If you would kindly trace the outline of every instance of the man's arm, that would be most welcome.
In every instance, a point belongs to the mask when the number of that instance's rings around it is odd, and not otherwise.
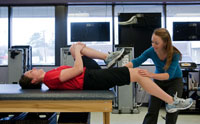
[[[62,70],[60,74],[60,77],[59,78],[61,82],[63,82],[71,79],[79,75],[83,72],[83,64],[81,55],[80,51],[82,50],[84,46],[82,45],[80,45],[76,44],[75,47],[75,59],[74,66],[71,68]]]

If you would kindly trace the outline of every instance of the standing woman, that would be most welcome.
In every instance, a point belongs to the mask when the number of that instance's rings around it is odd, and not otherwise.
[[[182,97],[183,87],[182,76],[182,72],[179,65],[179,60],[181,60],[182,55],[178,49],[172,45],[172,43],[170,35],[168,31],[164,28],[158,28],[160,29],[155,29],[152,35],[152,47],[151,47],[145,51],[138,57],[134,59],[130,62],[125,65],[128,67],[132,67],[134,68],[139,66],[149,58],[153,61],[156,68],[155,69],[155,73],[150,72],[144,69],[140,70],[138,73],[143,76],[152,78],[162,89],[172,96],[173,96],[177,95],[178,97]],[[150,99],[149,103],[148,112],[145,117],[143,123],[144,124],[157,124],[158,117],[159,113],[159,110],[161,106],[163,101],[160,99],[153,96],[151,96]],[[166,116],[166,124],[175,124],[177,120],[178,115],[178,111],[174,113],[167,113]]]

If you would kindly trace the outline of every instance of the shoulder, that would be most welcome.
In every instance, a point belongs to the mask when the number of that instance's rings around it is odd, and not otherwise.
[[[176,61],[180,60],[181,55],[178,53],[174,53],[173,56],[173,60],[178,60]]]
[[[57,70],[69,68],[73,68],[71,66],[63,65],[58,67],[55,69]]]
[[[154,47],[151,47],[147,49],[142,53],[148,55],[149,54],[150,55],[155,54],[155,52],[153,48]]]
[[[152,46],[151,47],[145,50],[145,52],[150,53],[154,52],[154,50]]]
[[[71,68],[73,67],[70,66],[69,66],[64,65],[60,66],[56,68],[52,69],[46,72],[51,72],[60,71],[64,69]]]
[[[154,51],[153,47],[151,47],[153,46],[149,47],[146,51]]]

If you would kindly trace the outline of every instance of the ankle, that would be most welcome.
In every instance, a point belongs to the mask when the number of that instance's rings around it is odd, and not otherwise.
[[[173,96],[168,103],[169,104],[173,104],[174,102]]]
[[[110,54],[105,54],[103,58],[104,61],[106,61],[109,55]]]

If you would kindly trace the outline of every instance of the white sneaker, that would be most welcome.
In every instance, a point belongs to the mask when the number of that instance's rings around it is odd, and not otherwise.
[[[120,51],[113,52],[109,53],[108,57],[106,58],[104,62],[106,63],[107,67],[108,68],[112,67],[117,61],[120,57],[122,57],[123,54],[125,50],[123,47]]]
[[[177,96],[177,92],[174,97],[174,102],[171,104],[166,104],[166,111],[169,113],[173,113],[178,111],[179,110],[183,110],[187,109],[191,107],[193,103],[193,99],[191,98],[186,99],[178,98]]]

